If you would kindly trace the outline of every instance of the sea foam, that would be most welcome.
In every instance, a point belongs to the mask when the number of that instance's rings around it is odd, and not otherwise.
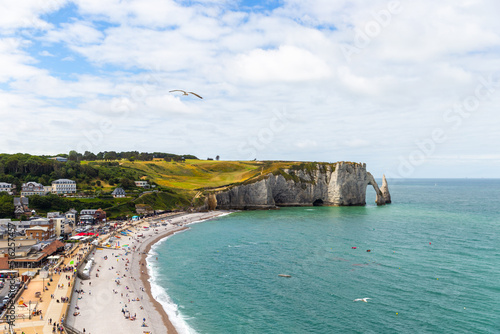
[[[186,320],[190,318],[184,316],[179,310],[178,305],[173,302],[166,290],[157,283],[159,275],[157,262],[153,262],[152,260],[157,254],[156,249],[164,242],[174,235],[186,231],[185,229],[174,233],[173,234],[162,239],[153,245],[150,250],[146,259],[147,263],[149,277],[149,281],[151,285],[151,291],[153,298],[160,303],[167,314],[171,323],[176,329],[179,334],[196,334],[195,330],[189,326]],[[194,221],[186,225],[196,224],[231,214],[231,212],[221,214],[217,217]]]

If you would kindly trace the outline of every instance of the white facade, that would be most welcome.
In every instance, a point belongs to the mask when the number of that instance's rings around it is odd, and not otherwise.
[[[15,188],[15,185],[8,183],[0,182],[0,192],[6,192],[10,195],[14,195],[13,194],[12,190]]]
[[[83,215],[92,215],[92,216],[96,213],[97,209],[83,209],[85,210],[81,210],[80,213],[81,217]]]
[[[147,188],[149,187],[149,185],[147,181],[134,181],[136,186],[138,187]]]
[[[55,217],[51,219],[54,225],[55,233],[56,237],[60,237],[62,232],[64,232],[64,230],[66,223],[66,219],[63,215],[62,217]]]
[[[40,195],[44,195],[47,193],[44,186],[42,184],[35,182],[27,182],[22,185],[21,194],[21,196]]]
[[[72,180],[66,179],[60,179],[52,182],[52,193],[57,194],[61,194],[76,193],[76,182]]]
[[[121,198],[126,197],[126,195],[125,191],[121,188],[117,188],[112,192],[112,196],[115,198]]]
[[[73,223],[77,222],[76,221],[76,213],[69,211],[65,213],[65,215],[66,219],[72,222]]]

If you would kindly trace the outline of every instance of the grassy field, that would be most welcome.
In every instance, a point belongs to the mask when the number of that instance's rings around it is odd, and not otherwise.
[[[208,187],[218,187],[224,185],[238,182],[242,182],[260,173],[262,162],[222,161],[188,160],[184,163],[176,162],[167,162],[163,161],[147,162],[138,162],[120,161],[120,167],[133,169],[142,173],[143,177],[151,180],[159,185],[184,190],[193,190]]]

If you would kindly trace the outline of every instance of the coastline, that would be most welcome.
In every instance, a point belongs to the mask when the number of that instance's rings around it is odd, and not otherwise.
[[[174,218],[179,218],[183,219],[183,223],[177,228],[161,233],[157,236],[144,241],[142,245],[144,248],[141,257],[141,263],[145,263],[149,266],[147,259],[150,254],[151,248],[157,243],[179,232],[185,231],[189,229],[188,225],[203,222],[225,215],[228,212],[222,211],[213,211],[200,216],[197,214],[182,214]],[[178,334],[178,330],[177,330],[162,304],[154,298],[152,291],[150,271],[149,269],[141,272],[140,277],[151,303],[160,316],[169,334]]]
[[[95,262],[89,280],[82,280],[77,277],[74,286],[84,291],[78,294],[75,293],[68,308],[67,324],[78,330],[92,333],[119,332],[123,333],[149,331],[153,333],[179,333],[161,302],[154,298],[147,258],[153,245],[177,232],[189,229],[188,224],[202,222],[224,215],[228,211],[214,211],[202,213],[183,213],[173,216],[166,216],[141,221],[132,227],[127,228],[129,231],[127,236],[122,236],[119,240],[121,247],[115,248],[98,247],[89,257],[94,258]],[[170,222],[167,226],[162,226],[146,229],[142,228],[161,220]],[[137,320],[131,321],[133,315]]]
[[[140,274],[140,278],[149,297],[150,301],[154,306],[156,310],[160,315],[164,324],[167,329],[167,333],[178,334],[177,330],[170,320],[165,310],[158,300],[156,300],[152,294],[152,290],[150,280],[150,275],[147,269]],[[150,251],[152,246],[163,239],[180,231],[183,231],[189,229],[189,227],[185,226],[178,229],[172,230],[166,233],[148,241],[146,245],[143,253],[141,257],[141,262],[147,262],[146,260]]]

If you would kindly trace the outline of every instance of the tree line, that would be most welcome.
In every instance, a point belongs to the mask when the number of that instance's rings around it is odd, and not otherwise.
[[[105,161],[126,159],[132,161],[151,161],[156,158],[157,159],[163,159],[167,161],[182,161],[186,159],[198,159],[195,155],[180,155],[168,153],[156,152],[150,153],[146,152],[130,151],[124,152],[106,151],[95,154],[86,150],[83,154],[78,152],[74,151],[70,151],[68,155],[60,154],[59,156],[68,158],[68,160],[73,161]]]

